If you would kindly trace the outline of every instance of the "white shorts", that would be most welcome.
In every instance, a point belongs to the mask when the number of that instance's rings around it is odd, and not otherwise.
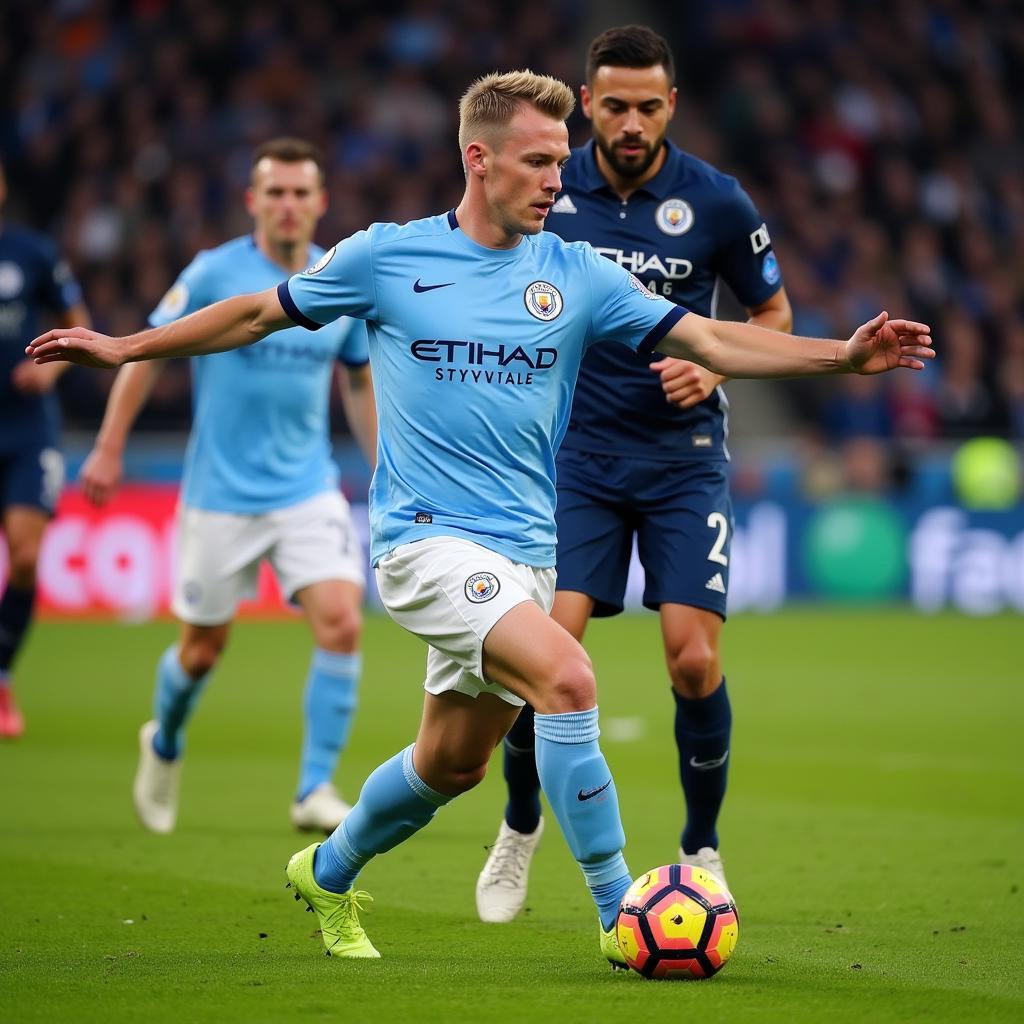
[[[470,541],[448,537],[436,537],[400,546],[381,559],[376,569],[377,586],[385,608],[397,623],[429,644],[425,689],[434,695],[453,690],[475,697],[481,693],[493,693],[516,707],[526,702],[506,689],[483,678],[482,663],[484,641],[491,628],[514,606],[531,600],[549,613],[553,600],[556,574],[554,568],[537,568],[520,564]]]
[[[181,506],[178,515],[178,559],[171,610],[180,620],[194,625],[211,626],[229,622],[234,616],[240,600],[256,596],[260,562],[265,559],[271,564],[283,593],[290,600],[297,591],[314,583],[338,579],[365,586],[363,550],[345,498],[337,491],[327,491],[290,507],[253,515],[216,512]]]

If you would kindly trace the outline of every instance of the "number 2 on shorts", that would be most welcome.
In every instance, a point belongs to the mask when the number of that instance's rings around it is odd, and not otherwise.
[[[727,517],[719,512],[712,512],[707,519],[707,527],[718,530],[718,535],[706,559],[724,565],[728,565],[728,558],[723,551],[728,535],[729,523]]]

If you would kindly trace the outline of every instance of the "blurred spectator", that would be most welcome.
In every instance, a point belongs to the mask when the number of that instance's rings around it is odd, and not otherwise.
[[[992,436],[1006,434],[1008,426],[998,390],[985,384],[986,347],[977,323],[964,311],[953,309],[942,318],[943,342],[943,372],[938,394],[939,419],[943,436],[962,440],[980,434]]]
[[[808,7],[793,0],[693,0],[684,19],[669,18],[656,3],[635,3],[621,20],[650,21],[673,41],[680,77],[679,142],[741,177],[768,218],[800,333],[843,336],[880,306],[932,322],[941,356],[920,381],[895,376],[862,392],[779,386],[805,428],[838,446],[858,437],[878,437],[882,417],[900,437],[958,439],[975,430],[1024,437],[1024,16],[1015,0],[892,0],[883,7],[826,0]],[[529,66],[580,83],[579,55],[593,30],[593,8],[582,0],[524,0],[512,10],[460,0],[307,0],[300,19],[276,2],[213,8],[202,0],[44,4],[7,0],[0,11],[0,145],[24,219],[59,236],[80,275],[96,321],[111,331],[140,328],[152,301],[196,251],[245,229],[246,213],[236,200],[253,146],[273,134],[303,134],[321,143],[332,159],[330,208],[317,240],[326,245],[376,219],[404,219],[442,210],[456,201],[460,177],[454,100],[475,76],[497,68]],[[70,420],[93,426],[102,408],[103,375],[73,376]],[[187,418],[187,377],[170,375],[162,426]]]
[[[839,445],[860,434],[877,437],[880,410],[887,408],[892,431],[918,445],[937,435],[952,440],[979,431],[1020,437],[1024,415],[1024,353],[1016,354],[1024,329],[1024,10],[1010,0],[946,0],[940,5],[900,0],[884,5],[821,3],[808,10],[793,0],[702,0],[684,23],[663,26],[676,45],[684,103],[681,134],[700,136],[717,127],[725,140],[723,164],[755,188],[781,258],[799,332],[845,336],[865,316],[881,307],[930,321],[939,342],[939,359],[920,382],[896,375],[858,397],[846,392],[813,395],[807,387],[784,385],[806,427]],[[818,469],[813,475],[824,480],[834,473]]]
[[[822,424],[829,439],[839,443],[865,438],[884,440],[892,437],[892,418],[890,406],[876,378],[853,376],[840,377],[824,405]]]
[[[237,193],[247,182],[252,148],[269,136],[299,134],[319,141],[331,155],[331,209],[320,227],[324,245],[380,219],[406,220],[445,209],[456,201],[460,177],[455,100],[474,78],[500,67],[528,66],[579,80],[576,56],[587,36],[584,0],[527,0],[510,16],[465,1],[385,0],[371,8],[353,0],[308,0],[299,19],[283,5],[267,3],[217,9],[197,0],[45,5],[9,0],[0,10],[0,153],[6,159],[22,217],[60,237],[80,275],[101,329],[119,334],[139,330],[180,267],[201,250],[245,229],[249,221]],[[180,367],[165,375],[142,424],[164,429],[186,425],[189,412],[188,374]],[[103,375],[71,374],[64,389],[70,422],[95,427],[107,391]]]

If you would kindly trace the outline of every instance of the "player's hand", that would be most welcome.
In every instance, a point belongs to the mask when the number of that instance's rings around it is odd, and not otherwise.
[[[102,507],[110,500],[122,481],[123,473],[123,460],[121,456],[105,449],[93,448],[84,463],[78,481],[80,488],[88,500],[97,507]]]
[[[662,387],[668,402],[680,408],[690,408],[709,397],[714,390],[725,378],[696,363],[672,357],[665,357],[650,364],[650,370],[660,374]]]
[[[883,311],[870,321],[858,328],[846,344],[846,356],[853,371],[860,374],[877,374],[901,367],[917,370],[924,369],[924,360],[934,359],[935,353],[931,346],[930,329],[928,325],[901,319],[889,319],[887,312]]]
[[[40,395],[50,391],[54,386],[63,369],[60,365],[48,366],[41,366],[29,359],[17,364],[11,374],[11,380],[16,390],[25,394]]]
[[[34,339],[25,351],[38,365],[53,362],[71,362],[85,366],[101,368],[117,368],[125,362],[124,339],[109,337],[81,327],[52,330]]]

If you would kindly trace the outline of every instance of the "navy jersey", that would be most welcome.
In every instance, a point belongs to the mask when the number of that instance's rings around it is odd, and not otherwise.
[[[18,445],[30,437],[44,435],[48,443],[55,443],[58,419],[56,397],[52,392],[42,395],[23,394],[13,386],[12,373],[17,364],[24,361],[26,345],[41,332],[40,311],[63,313],[81,301],[81,293],[66,264],[60,260],[52,243],[42,236],[25,229],[3,225],[0,229],[0,446],[5,450]]]
[[[705,316],[714,316],[718,278],[724,279],[744,306],[758,306],[781,288],[781,277],[765,223],[737,181],[670,143],[660,172],[623,202],[598,169],[594,141],[574,151],[562,175],[563,188],[547,219],[547,229],[570,241],[589,241],[597,251],[635,274],[650,291]],[[720,388],[695,408],[683,410],[666,402],[659,375],[648,368],[661,354],[638,354],[622,346],[607,343],[593,346],[583,360],[563,448],[668,461],[726,458],[726,398]]]

